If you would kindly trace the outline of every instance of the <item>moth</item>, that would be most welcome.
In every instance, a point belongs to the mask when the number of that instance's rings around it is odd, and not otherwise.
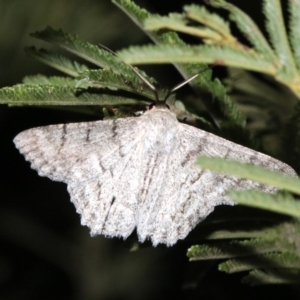
[[[66,183],[72,201],[81,217],[81,224],[89,227],[92,236],[101,234],[110,237],[120,237],[125,239],[136,229],[139,241],[151,240],[154,246],[161,243],[171,246],[179,240],[184,239],[193,228],[213,211],[215,206],[223,204],[228,205],[235,204],[224,194],[229,188],[248,189],[260,189],[267,192],[274,192],[276,188],[202,169],[194,163],[200,155],[233,159],[247,163],[251,163],[294,176],[294,170],[287,165],[271,157],[234,143],[207,132],[179,122],[165,104],[165,100],[159,101],[155,87],[137,72],[136,73],[156,94],[156,102],[151,109],[140,116],[89,122],[53,125],[26,130],[17,135],[14,140],[15,145],[40,176],[46,176],[53,180]],[[171,89],[172,93],[198,75]]]

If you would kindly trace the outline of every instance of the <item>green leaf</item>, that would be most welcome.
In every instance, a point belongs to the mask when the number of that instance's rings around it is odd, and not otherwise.
[[[186,45],[181,47],[172,45],[148,45],[146,46],[131,47],[118,52],[118,56],[127,63],[132,64],[168,63],[180,63],[184,64],[199,63],[211,63],[219,65],[224,65],[236,67],[242,67],[249,70],[262,72],[274,75],[276,71],[276,67],[271,63],[265,60],[263,57],[252,52],[240,51],[230,47],[210,46],[206,45],[200,46],[190,46]]]
[[[211,70],[207,70],[207,64],[183,64],[173,63],[173,64],[184,78],[186,79],[190,78],[196,74],[201,72],[201,75],[196,78],[189,83],[196,93],[200,96],[199,91],[197,91],[197,87],[199,90],[199,84],[203,84],[200,86],[206,90],[211,89],[209,90],[213,90],[213,87],[211,87],[212,79],[212,74]],[[163,45],[168,45],[172,47],[184,47],[188,45],[183,42],[175,32],[169,32],[158,35],[158,39],[157,43]],[[202,73],[203,70],[206,70],[206,71]]]
[[[43,85],[16,85],[12,87],[8,87],[0,89],[0,104],[19,105],[100,105],[98,106],[112,105],[116,106],[121,105],[146,105],[149,103],[142,100],[115,95],[107,93],[96,92],[80,90],[79,91],[74,88],[67,86],[58,86],[45,84]]]
[[[37,50],[33,47],[27,47],[29,48],[25,48],[25,51],[29,56],[34,58],[60,71],[70,76],[76,77],[83,71],[88,69],[88,67],[75,61],[73,61],[66,57],[62,55],[48,51],[44,49]]]
[[[282,13],[281,4],[279,0],[263,0],[263,10],[265,14],[266,18],[266,27],[270,37],[270,39],[277,55],[281,64],[281,76],[286,77],[286,81],[290,80],[294,80],[299,77],[296,67],[292,52],[290,48],[283,17]]]
[[[119,7],[141,28],[143,28],[143,25],[146,19],[153,16],[145,10],[140,8],[136,4],[129,0],[113,0],[112,2],[116,4]],[[147,31],[145,32],[156,44],[165,44],[175,46],[184,46],[185,44],[178,36],[175,32],[163,33],[161,34]],[[196,74],[202,69],[206,68],[206,66],[200,65],[187,65],[175,64],[176,67],[185,79],[189,78]],[[207,76],[208,76],[209,72],[206,72]],[[190,84],[193,85],[193,80]]]
[[[139,27],[142,27],[142,24],[145,19],[149,16],[149,13],[144,9],[142,9],[138,6],[132,1],[128,0],[112,0],[112,2],[116,5],[128,15]]]
[[[210,215],[208,219],[194,230],[189,236],[189,240],[195,243],[199,243],[199,241],[207,240],[212,241],[234,239],[250,239],[254,238],[269,239],[276,239],[280,235],[286,236],[286,231],[288,231],[286,223],[281,223],[287,219],[280,215],[276,215],[263,211],[256,211],[254,212],[249,209],[248,210],[244,208],[245,214],[239,212],[241,207],[230,208],[231,212],[223,215],[221,219],[216,217],[217,211]],[[298,226],[296,222],[290,225],[294,228]],[[236,210],[239,216],[235,216]]]
[[[248,15],[235,6],[222,0],[211,0],[208,4],[213,6],[222,8],[227,10],[230,14],[230,19],[235,22],[240,31],[246,36],[249,41],[254,47],[257,52],[262,54],[268,60],[276,65],[278,60],[273,50],[270,46],[268,42],[258,27]]]
[[[262,167],[251,165],[253,164],[247,164],[236,161],[230,160],[214,157],[215,158],[202,156],[197,160],[197,164],[203,168],[212,170],[217,172],[240,177],[260,182],[266,184],[298,194],[300,194],[300,182],[299,178],[291,177],[284,174],[282,172],[272,171]]]
[[[221,259],[234,257],[241,256],[248,256],[267,253],[272,252],[276,252],[289,249],[293,249],[290,244],[285,241],[281,241],[281,243],[276,239],[249,239],[251,240],[239,241],[231,241],[230,243],[226,242],[213,243],[212,245],[195,245],[188,249],[187,255],[191,261],[197,260],[216,259]]]
[[[172,13],[168,15],[170,16],[165,16],[153,15],[149,17],[145,20],[144,25],[145,30],[156,31],[156,30],[167,29],[172,30],[183,33],[192,35],[206,39],[214,41],[218,41],[222,39],[220,35],[214,31],[204,27],[196,27],[187,25],[187,21],[183,14]]]
[[[140,8],[136,4],[129,0],[113,0],[112,2],[124,11],[140,28],[144,29],[144,23],[147,18],[151,18],[153,16],[145,10]],[[174,46],[181,46],[186,45],[178,36],[175,32],[162,33],[147,31],[144,32],[156,43],[159,44],[166,44]],[[174,64],[175,66],[185,79],[187,79],[198,73],[202,69],[207,66],[199,65],[192,67],[190,65]],[[193,85],[193,81],[189,84]]]
[[[241,191],[236,191],[232,190],[227,193],[233,201],[240,204],[267,210],[279,213],[288,215],[294,217],[300,217],[300,201],[295,199],[289,194],[276,194],[276,195],[264,193],[260,191],[253,190]]]
[[[48,26],[45,30],[38,32],[32,33],[31,36],[32,36],[50,43],[57,45],[98,66],[106,69],[110,69],[117,73],[125,75],[131,75],[134,73],[130,67],[122,62],[118,57],[114,55],[110,52],[90,43],[81,41],[78,36],[65,33],[61,30],[55,30]]]
[[[230,30],[229,23],[227,22],[222,18],[218,15],[213,13],[210,13],[205,7],[192,4],[193,5],[188,5],[184,6],[184,11],[186,12],[186,16],[187,18],[203,24],[212,29],[228,40],[235,40],[232,36]]]
[[[287,269],[277,269],[275,270],[268,270],[265,272],[261,270],[254,270],[250,272],[248,276],[245,276],[242,280],[243,283],[247,283],[248,285],[253,286],[269,284],[298,284],[300,280],[300,272],[299,270]]]
[[[258,268],[291,268],[300,269],[300,258],[294,254],[288,253],[272,253],[268,254],[250,257],[231,259],[219,265],[219,270],[228,273],[233,273],[238,272],[245,271]]]
[[[300,0],[295,0],[291,1],[287,1],[288,8],[289,14],[289,26],[290,34],[289,34],[291,46],[292,46],[294,57],[297,65],[298,71],[300,68],[300,30],[299,32],[300,24],[300,17],[299,13],[300,9]]]
[[[90,87],[101,88],[105,87],[110,89],[115,90],[121,89],[132,93],[137,94],[150,99],[155,100],[155,95],[151,89],[142,81],[134,73],[131,77],[115,73],[110,70],[104,70],[88,70],[84,72],[78,77],[79,81],[76,87],[81,87],[85,88]],[[158,89],[159,99],[164,99],[164,97],[168,91],[166,90]]]

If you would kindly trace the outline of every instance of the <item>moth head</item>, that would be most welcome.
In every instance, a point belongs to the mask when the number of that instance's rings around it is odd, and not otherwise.
[[[193,80],[202,73],[214,67],[214,65],[206,68],[205,69],[189,78],[178,84],[168,91],[163,100],[159,99],[158,93],[156,88],[152,83],[139,73],[137,69],[136,69],[132,66],[128,64],[127,64],[142,81],[153,91],[155,99],[155,102],[150,106],[156,106],[165,107],[169,108],[166,102],[170,96],[182,87]]]
[[[196,78],[200,73],[198,73],[194,75],[188,79],[178,84],[168,91],[163,100],[159,99],[158,92],[155,86],[148,80],[143,76],[132,66],[128,64],[128,65],[141,80],[152,90],[155,98],[155,103],[152,104],[152,106],[168,107],[167,103],[166,102],[169,97],[179,89],[188,83]]]

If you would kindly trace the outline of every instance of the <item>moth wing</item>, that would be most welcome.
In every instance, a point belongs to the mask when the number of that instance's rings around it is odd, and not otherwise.
[[[112,236],[120,236],[126,238],[134,229],[136,225],[135,214],[137,203],[137,180],[128,180],[136,175],[129,173],[133,170],[137,170],[140,163],[139,156],[140,139],[143,139],[143,125],[139,118],[127,118],[92,122],[55,125],[35,128],[24,131],[15,137],[14,142],[19,150],[31,164],[32,168],[38,171],[39,176],[47,176],[53,180],[67,183],[69,193],[78,213],[81,214],[81,223],[90,227],[92,235],[101,234]]]
[[[222,204],[233,205],[234,203],[225,194],[227,190],[231,188],[244,189],[259,189],[268,192],[275,192],[275,188],[252,181],[217,173],[209,170],[203,170],[195,164],[197,158],[202,155],[232,159],[265,167],[272,170],[280,171],[289,175],[296,176],[295,171],[287,165],[269,156],[239,145],[209,133],[184,124],[179,124],[178,129],[178,133],[177,144],[173,151],[172,156],[161,159],[160,168],[157,172],[162,172],[158,177],[163,180],[157,183],[160,192],[151,194],[143,210],[140,214],[148,218],[142,217],[138,224],[138,231],[141,241],[150,238],[153,242],[153,244],[164,243],[168,245],[173,245],[179,239],[184,239],[187,235],[197,224],[203,220],[213,211],[215,206]]]

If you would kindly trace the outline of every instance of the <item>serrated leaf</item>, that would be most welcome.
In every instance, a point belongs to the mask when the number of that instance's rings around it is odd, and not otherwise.
[[[222,173],[232,175],[256,181],[266,184],[298,194],[300,194],[300,182],[299,178],[291,177],[284,174],[282,172],[272,171],[262,167],[251,165],[253,164],[247,164],[236,161],[219,158],[202,156],[197,160],[197,164],[199,164],[202,168],[207,169],[213,170]]]
[[[113,0],[112,2],[124,11],[139,27],[143,29],[144,21],[148,18],[153,16],[145,10],[140,8],[136,4],[129,0]],[[145,32],[155,43],[160,44],[166,44],[174,46],[181,46],[186,45],[178,36],[175,32],[163,33],[158,33],[146,31]],[[195,66],[196,72],[192,72],[186,67],[190,67],[191,65],[174,64],[175,66],[185,79],[190,78],[206,66],[199,65]]]
[[[214,13],[209,12],[204,6],[194,5],[196,4],[190,4],[192,5],[187,5],[183,8],[186,14],[187,18],[198,22],[204,24],[209,27],[220,33],[224,36],[231,36],[230,30],[229,23],[222,18],[218,15]]]
[[[179,27],[186,26],[187,21],[184,16],[183,14],[175,13],[171,13],[167,16],[153,15],[151,15],[144,20],[144,25],[145,29],[150,30],[158,30],[162,28],[169,28],[178,26]]]
[[[81,87],[85,88],[90,87],[101,88],[105,87],[113,90],[117,90],[119,89],[134,93],[150,99],[155,100],[155,95],[151,89],[144,83],[135,74],[131,76],[125,76],[121,74],[117,74],[109,70],[104,70],[88,70],[84,72],[78,77],[80,84],[77,84],[77,87]],[[167,93],[167,90],[158,89],[159,99],[164,99],[164,97]]]
[[[288,253],[274,253],[270,254],[262,255],[251,257],[243,258],[231,259],[219,265],[219,270],[228,273],[232,273],[250,270],[260,268],[289,268],[300,269],[300,258],[294,254]]]
[[[289,29],[290,33],[289,34],[290,42],[292,47],[295,60],[298,70],[300,69],[300,30],[299,32],[300,24],[300,18],[299,14],[300,8],[300,0],[294,0],[292,1],[287,1],[288,8],[289,14]]]
[[[209,40],[213,42],[219,41],[223,38],[219,34],[214,31],[207,28],[198,26],[199,27],[192,26],[188,26],[187,21],[184,17],[184,15],[175,13],[172,13],[168,16],[164,16],[152,15],[144,21],[144,26],[145,30],[151,30],[155,31],[156,30],[167,29],[172,30],[183,33],[196,36],[205,39]]]
[[[223,65],[243,68],[254,71],[258,71],[274,75],[276,71],[276,67],[271,63],[267,61],[260,55],[250,52],[242,52],[230,47],[210,46],[206,45],[200,46],[182,46],[182,47],[170,45],[146,45],[148,46],[131,47],[127,49],[119,51],[118,54],[124,61],[130,64],[170,63],[189,63],[187,64],[196,63],[211,63],[219,65]]]
[[[271,61],[275,64],[277,64],[277,58],[273,50],[270,46],[268,42],[258,27],[249,16],[237,7],[232,4],[222,0],[211,0],[208,4],[213,6],[222,8],[227,10],[230,14],[230,19],[235,22],[240,31],[246,36],[249,41],[254,47],[258,53],[262,53],[267,60]]]
[[[117,73],[125,75],[131,75],[134,73],[130,67],[122,62],[118,57],[114,55],[110,52],[102,48],[87,42],[84,42],[79,39],[78,36],[65,33],[61,30],[55,30],[48,26],[45,30],[33,33],[30,35],[32,36],[53,44],[57,45],[73,53],[98,66],[106,69],[110,69]]]
[[[213,259],[217,259],[233,257],[236,255],[232,254],[231,255],[225,250],[229,248],[230,248],[229,243],[225,244],[225,242],[223,245],[219,245],[219,247],[216,247],[208,245],[195,245],[189,248],[187,252],[187,256],[188,256],[190,261],[202,260]]]
[[[143,28],[143,23],[145,19],[151,16],[146,10],[139,7],[136,4],[129,0],[113,0],[112,2],[115,4],[125,12],[140,28]],[[176,46],[181,46],[185,44],[178,36],[175,32],[166,33],[160,34],[149,32],[145,32],[153,41],[159,44],[161,43]],[[196,74],[202,66],[196,66],[196,72],[189,72],[185,65],[174,64],[185,79],[189,78]]]
[[[174,63],[174,65],[177,69],[182,75],[185,79],[191,78],[193,76],[198,73],[202,74],[189,83],[192,87],[193,89],[196,84],[197,86],[196,82],[205,82],[208,87],[212,77],[212,73],[210,70],[207,70],[207,65],[205,64],[178,64]],[[179,37],[177,33],[173,32],[167,32],[169,33],[164,33],[159,35],[158,38],[158,44],[167,45],[174,47],[185,47],[186,45]],[[201,72],[206,69],[207,71],[202,73]],[[195,91],[196,93],[197,95],[197,91]]]
[[[60,54],[55,53],[44,49],[37,50],[33,47],[27,47],[29,48],[25,48],[25,52],[30,56],[66,74],[75,77],[79,75],[79,73],[83,72],[83,71],[88,69],[88,67],[75,61],[73,61],[66,57]]]
[[[259,254],[263,254],[271,252],[276,252],[284,250],[293,249],[293,247],[286,241],[281,240],[280,242],[276,239],[261,239],[253,239],[242,241],[233,241],[229,243],[221,242],[210,245],[196,245],[189,248],[187,254],[191,261],[195,260],[216,259],[221,259],[235,257],[246,256],[250,256]]]
[[[270,1],[268,0],[263,0],[263,10],[265,14],[266,18],[266,28],[269,34],[270,39],[273,46],[281,64],[281,76],[285,77],[287,81],[295,81],[299,81],[298,75],[295,63],[289,43],[285,27],[282,11],[281,4],[279,0],[274,0]]]
[[[224,215],[220,221],[218,218],[214,220],[215,212],[211,217],[214,221],[210,222],[206,221],[195,229],[189,236],[189,240],[196,244],[200,241],[206,240],[213,241],[217,240],[242,239],[255,239],[259,238],[264,239],[276,239],[280,235],[285,235],[287,230],[292,229],[285,223],[278,223],[284,221],[284,218],[272,215],[272,217],[261,211],[261,215],[255,214],[243,214],[239,217],[234,215],[234,211],[229,215]],[[298,225],[293,223],[291,227],[297,227]]]
[[[242,280],[242,282],[247,284],[251,286],[263,285],[268,284],[298,284],[300,280],[300,271],[296,270],[279,269],[271,270],[267,269],[265,272],[261,270],[254,270],[250,272],[248,276],[245,276]]]
[[[93,93],[92,91],[76,90],[75,88],[50,85],[17,85],[10,87],[0,89],[0,104],[19,105],[75,105],[97,105],[101,106],[110,105],[118,106],[119,105],[145,105],[150,104],[145,101],[107,93],[102,93],[98,91]]]
[[[235,202],[240,204],[267,210],[279,213],[288,215],[294,217],[300,217],[300,201],[295,199],[289,194],[276,194],[276,195],[264,193],[260,191],[253,190],[241,191],[236,191],[232,190],[227,193],[230,198]]]
[[[112,2],[125,12],[139,27],[143,27],[141,25],[144,20],[149,16],[149,14],[146,10],[141,8],[134,3],[133,1],[127,0],[112,0]]]

